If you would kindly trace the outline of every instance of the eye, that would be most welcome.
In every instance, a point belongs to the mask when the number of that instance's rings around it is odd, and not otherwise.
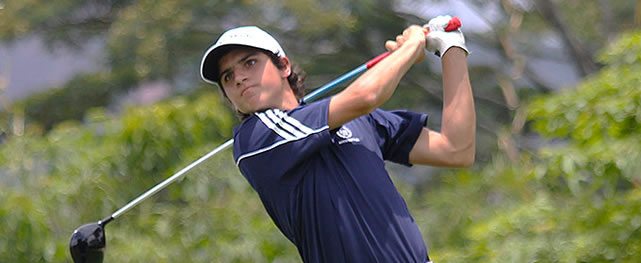
[[[227,73],[225,73],[222,77],[223,82],[226,83],[230,81],[233,77],[233,74],[229,72]]]
[[[251,67],[257,63],[257,60],[252,58],[253,59],[249,59],[245,61],[245,66],[247,67]]]

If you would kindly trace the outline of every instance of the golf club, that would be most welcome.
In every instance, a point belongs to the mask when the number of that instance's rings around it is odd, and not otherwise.
[[[69,245],[72,258],[75,263],[95,263],[103,261],[104,253],[106,246],[105,226],[110,222],[117,218],[149,197],[166,187],[170,184],[183,177],[185,173],[217,153],[227,148],[233,144],[233,139],[230,139],[221,145],[155,186],[144,193],[107,217],[97,222],[83,225],[76,229],[71,236]],[[340,76],[334,80],[316,89],[301,100],[304,102],[310,102],[316,100],[321,96],[334,89],[343,83],[350,80],[374,66],[392,52],[388,51],[370,60],[358,67]],[[446,27],[446,31],[452,31],[458,29],[461,25],[459,18],[453,17]]]

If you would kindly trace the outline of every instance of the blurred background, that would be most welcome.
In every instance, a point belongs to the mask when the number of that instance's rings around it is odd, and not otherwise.
[[[389,166],[393,179],[408,203],[436,262],[637,262],[641,256],[641,6],[640,0],[448,0],[343,1],[291,0],[278,1],[78,0],[54,1],[25,0],[0,0],[0,247],[0,262],[71,262],[67,246],[71,232],[81,224],[98,221],[231,137],[231,128],[239,122],[213,85],[206,85],[199,77],[200,56],[226,28],[254,24],[272,33],[280,41],[290,58],[307,72],[307,88],[315,88],[384,51],[384,41],[394,37],[410,24],[423,24],[434,16],[445,14],[460,16],[471,53],[469,60],[478,118],[477,161],[471,169]],[[272,224],[256,195],[234,165],[230,149],[206,161],[187,176],[108,225],[106,262],[300,262],[297,251]],[[406,108],[431,114],[429,126],[439,130],[442,101],[440,59],[430,54],[425,62],[412,68],[385,109]]]

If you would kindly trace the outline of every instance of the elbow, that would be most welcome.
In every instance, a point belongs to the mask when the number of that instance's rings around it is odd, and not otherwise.
[[[382,105],[381,98],[378,93],[363,91],[359,90],[359,91],[352,94],[352,107],[360,114],[368,114],[381,105]]]
[[[475,162],[475,153],[476,153],[474,144],[471,144],[471,145],[457,152],[456,157],[457,158],[453,158],[454,162],[453,166],[459,168],[468,168],[472,166]]]
[[[457,167],[462,168],[468,168],[474,165],[476,156],[476,139],[473,133],[465,137],[468,139],[464,139],[460,141],[461,143],[453,147],[454,156],[456,156],[457,164]]]
[[[466,153],[461,159],[459,163],[460,166],[458,167],[464,168],[468,168],[472,166],[475,162],[475,152],[473,151],[470,153]]]
[[[361,99],[362,97],[363,104],[368,113],[372,111],[381,105],[382,105],[381,98],[377,95],[379,94],[372,93],[368,93],[366,94],[362,94]]]

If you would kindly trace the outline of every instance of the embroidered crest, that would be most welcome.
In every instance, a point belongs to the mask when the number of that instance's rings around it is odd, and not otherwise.
[[[342,139],[338,141],[339,146],[340,145],[347,143],[356,143],[360,142],[360,138],[353,138],[353,134],[351,130],[345,126],[343,126],[337,131],[336,132],[336,136]]]
[[[345,126],[342,126],[336,133],[336,135],[344,139],[348,139],[352,137],[352,133],[350,129]]]

